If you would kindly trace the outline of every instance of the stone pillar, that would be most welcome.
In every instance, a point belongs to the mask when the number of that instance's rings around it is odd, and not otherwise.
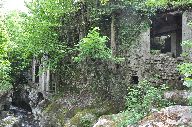
[[[182,27],[178,32],[177,30],[176,37],[177,37],[176,41],[177,39],[176,44],[176,56],[179,57],[181,56],[182,52],[182,45],[181,47],[182,39]]]
[[[150,28],[147,29],[147,30],[141,33],[140,38],[141,52],[139,53],[143,55],[143,58],[144,60],[149,58],[150,56]]]
[[[50,80],[50,71],[48,67],[48,70],[46,72],[46,81],[45,85],[46,87],[46,91],[50,91],[49,90],[50,86],[49,88],[50,82],[49,84]]]
[[[192,21],[192,11],[191,10],[189,11],[185,11],[182,16],[182,41],[186,41],[187,40],[192,39],[192,28],[188,25],[189,21]]]
[[[173,53],[176,58],[176,40],[177,42],[176,37],[176,33],[171,33],[171,53]]]
[[[140,82],[144,77],[143,76],[145,66],[144,63],[146,60],[147,59],[151,58],[150,57],[150,28],[146,29],[148,30],[143,31],[140,35],[140,41],[139,39],[140,46],[139,44],[140,48],[140,51],[136,53],[140,56],[141,56],[141,60],[140,57],[138,63],[137,67],[138,65],[137,75],[139,79]]]
[[[49,91],[49,87],[50,77],[50,71],[47,64],[48,64],[48,56],[44,55],[41,59],[40,72],[41,70],[39,78],[39,83],[40,91],[44,93]]]
[[[44,66],[43,65],[43,58],[41,58],[41,63],[39,67],[40,72],[39,77],[39,88],[41,92],[44,92],[45,91],[44,86],[44,78],[45,72],[43,70]]]
[[[185,11],[182,16],[182,41],[184,41],[191,40],[192,42],[192,27],[187,24],[191,21],[192,21],[192,10],[187,10],[189,11]],[[186,48],[182,47],[183,52],[188,52],[189,53],[189,57],[191,57],[192,57],[192,49],[185,47]],[[190,59],[192,58],[188,58]]]
[[[35,72],[36,66],[36,61],[35,57],[33,57],[32,64],[32,83],[35,83],[35,74],[36,76]]]

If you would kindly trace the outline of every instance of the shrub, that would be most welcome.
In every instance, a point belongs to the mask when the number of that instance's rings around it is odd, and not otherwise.
[[[159,88],[152,86],[152,84],[145,80],[141,82],[136,86],[131,86],[129,89],[129,90],[128,94],[126,98],[127,100],[126,104],[127,108],[124,114],[126,117],[120,124],[119,126],[124,126],[132,124],[135,124],[145,116],[149,114],[153,108],[159,108],[165,106],[169,104],[167,100],[163,98],[163,92],[167,89],[164,84]]]
[[[184,81],[183,85],[187,86],[190,90],[191,92],[192,90],[192,66],[191,59],[192,49],[191,51],[192,47],[192,41],[190,40],[186,41],[185,40],[182,44],[183,49],[185,49],[183,53],[182,54],[185,59],[185,62],[179,65],[178,67],[180,74],[184,75]],[[192,97],[187,98],[189,99],[189,105],[192,105]]]
[[[79,53],[77,57],[74,57],[74,61],[76,62],[80,62],[86,60],[86,59],[99,60],[111,60],[117,62],[118,62],[124,61],[124,58],[117,58],[113,56],[112,55],[112,50],[109,48],[108,48],[106,44],[108,40],[108,37],[106,36],[101,36],[99,32],[100,29],[97,27],[96,27],[89,31],[88,35],[81,40],[77,46],[76,44],[77,50]]]
[[[78,45],[76,45],[78,48],[79,53],[77,57],[76,56],[74,60],[78,62],[82,61],[88,58],[97,59],[109,59],[113,56],[110,55],[112,54],[110,49],[106,46],[106,43],[108,39],[107,36],[101,36],[99,32],[98,33],[99,29],[100,28],[96,27],[94,28],[89,32],[87,36],[80,41]]]

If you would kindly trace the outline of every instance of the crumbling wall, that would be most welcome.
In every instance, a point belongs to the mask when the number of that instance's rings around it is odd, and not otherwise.
[[[150,55],[150,57],[144,60],[140,57],[138,57],[134,60],[137,61],[137,64],[128,64],[130,70],[128,74],[129,76],[127,77],[138,76],[139,81],[146,79],[150,81],[152,83],[157,85],[167,84],[171,87],[177,88],[175,87],[180,87],[182,83],[180,74],[179,73],[177,67],[177,65],[184,61],[183,60],[181,57],[175,58],[174,58],[168,54],[159,54],[155,55]],[[131,83],[131,80],[130,81]]]
[[[159,84],[167,84],[171,86],[179,86],[181,82],[181,78],[178,71],[177,66],[179,64],[183,61],[181,57],[175,58],[172,57],[166,54],[161,54],[159,55],[153,55],[147,60],[146,61],[144,65],[145,65],[145,69],[143,74],[143,78],[144,77],[148,79],[153,83],[158,85]]]
[[[171,54],[167,53],[168,54],[159,54],[153,55],[149,53],[150,51],[150,31],[149,30],[142,32],[139,37],[140,39],[139,41],[139,45],[135,46],[135,49],[132,49],[132,52],[129,54],[132,56],[128,56],[127,59],[129,59],[129,64],[126,65],[129,66],[130,70],[129,77],[134,76],[134,75],[138,76],[139,80],[146,79],[151,81],[152,83],[157,84],[168,84],[171,86],[175,87],[175,88],[182,84],[181,77],[177,69],[177,65],[183,62],[183,58],[179,57],[175,58],[173,58]],[[182,33],[179,33],[181,34],[176,36],[182,36],[182,41],[186,41],[187,40],[192,39],[192,28],[188,25],[189,21],[192,21],[192,10],[188,10],[183,13],[182,18]],[[182,49],[185,50],[189,50],[187,49]]]

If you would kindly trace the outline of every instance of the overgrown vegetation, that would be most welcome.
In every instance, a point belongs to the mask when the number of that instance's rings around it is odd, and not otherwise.
[[[107,36],[100,36],[100,33],[98,32],[99,28],[95,27],[97,28],[92,28],[94,29],[90,31],[86,37],[81,40],[77,46],[78,46],[77,50],[80,52],[78,56],[73,59],[78,62],[83,61],[86,59],[99,59],[104,60],[111,59],[113,58],[111,50],[106,46],[107,38],[108,40]]]
[[[185,61],[184,62],[184,63],[178,66],[180,73],[184,76],[184,80],[183,78],[184,82],[183,85],[187,86],[190,90],[191,92],[192,90],[192,69],[191,56],[192,50],[191,52],[192,47],[192,43],[191,40],[189,40],[184,42],[183,41],[182,46],[184,50],[182,55],[183,55]],[[189,104],[192,105],[192,97],[188,98],[189,100]]]
[[[124,126],[137,124],[137,122],[146,116],[154,110],[157,110],[163,107],[167,106],[171,104],[168,100],[164,99],[163,94],[167,89],[166,85],[162,85],[160,88],[153,87],[155,86],[146,80],[144,80],[135,86],[130,86],[128,89],[128,94],[126,98],[126,109],[122,114],[124,117],[120,123],[119,124],[120,127],[124,127]]]

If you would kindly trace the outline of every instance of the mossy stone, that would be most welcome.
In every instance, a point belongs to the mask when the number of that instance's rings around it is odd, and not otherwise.
[[[70,119],[70,123],[73,125],[76,125],[78,127],[91,127],[96,120],[97,118],[95,114],[95,110],[93,109],[84,109],[83,111],[77,112],[75,116]]]

